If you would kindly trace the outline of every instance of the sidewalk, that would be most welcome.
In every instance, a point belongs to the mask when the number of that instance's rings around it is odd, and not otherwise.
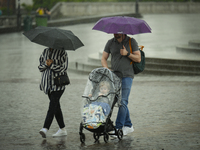
[[[135,77],[130,97],[129,108],[131,117],[135,131],[127,136],[124,137],[122,141],[110,138],[109,142],[106,145],[102,137],[100,139],[100,143],[95,144],[92,133],[85,130],[86,138],[85,145],[82,145],[79,139],[79,127],[81,115],[80,111],[81,105],[81,96],[83,93],[87,79],[83,77],[80,79],[71,79],[71,85],[67,86],[66,90],[61,100],[62,107],[67,130],[69,136],[62,138],[52,138],[52,135],[59,129],[55,120],[54,120],[45,140],[38,133],[43,124],[43,123],[48,106],[48,100],[46,95],[39,91],[38,84],[39,80],[9,80],[5,81],[1,80],[0,89],[1,87],[1,102],[0,109],[1,113],[0,120],[0,139],[1,143],[0,148],[2,150],[9,150],[13,149],[17,150],[36,149],[65,149],[69,150],[86,149],[97,149],[101,150],[108,149],[124,149],[147,150],[164,150],[179,150],[177,149],[185,150],[192,149],[196,150],[200,148],[200,129],[199,127],[200,123],[199,116],[200,105],[199,101],[200,93],[200,77],[195,77],[191,78],[187,77],[147,76]],[[117,113],[117,108],[115,108],[111,119],[114,121]]]
[[[85,88],[88,76],[68,72],[71,81],[71,85],[67,86],[64,94],[61,99],[61,105],[63,110],[64,120],[67,128],[68,136],[63,138],[52,138],[52,134],[58,131],[58,126],[55,119],[45,140],[39,135],[39,131],[42,127],[46,114],[49,102],[47,96],[39,90],[40,76],[38,69],[39,57],[44,47],[30,42],[30,41],[20,33],[4,34],[0,35],[0,63],[1,67],[0,78],[0,113],[0,150],[28,150],[26,149],[40,150],[45,149],[88,150],[99,149],[97,150],[112,149],[120,150],[123,149],[146,150],[196,150],[200,149],[200,91],[200,77],[180,76],[150,76],[140,75],[135,77],[133,84],[129,102],[129,108],[131,117],[135,131],[126,137],[121,141],[109,139],[109,143],[105,144],[102,136],[99,143],[95,143],[91,132],[84,130],[86,137],[86,142],[83,146],[79,139],[79,126],[81,118],[81,97]],[[139,44],[142,43],[146,46],[146,55],[149,57],[169,57],[185,59],[193,59],[193,56],[182,54],[178,55],[176,52],[176,45],[187,43],[190,39],[199,39],[200,35],[197,26],[200,20],[198,15],[193,14],[171,15],[144,15],[144,19],[149,23],[152,28],[152,34],[136,35],[135,37]],[[95,53],[104,48],[106,41],[114,36],[105,33],[91,30],[93,23],[84,24],[69,26],[64,26],[60,28],[72,30],[83,42],[85,46],[75,51],[68,51],[69,62],[78,59],[87,59],[88,55],[94,52]],[[117,110],[115,107],[111,120],[115,121]],[[167,22],[174,22],[173,31]],[[198,55],[196,59],[200,60]]]

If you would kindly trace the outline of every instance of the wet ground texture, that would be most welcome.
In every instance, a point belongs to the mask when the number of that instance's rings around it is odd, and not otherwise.
[[[88,76],[74,73],[68,71],[71,81],[71,85],[67,86],[65,92],[61,98],[61,105],[68,134],[66,137],[58,138],[53,138],[52,135],[59,129],[55,119],[45,139],[42,138],[39,132],[43,125],[49,102],[47,96],[39,90],[40,74],[37,68],[39,61],[39,57],[44,47],[40,46],[29,41],[21,33],[4,34],[0,35],[0,66],[1,64],[0,78],[0,150],[25,150],[29,149],[38,150],[82,150],[86,149],[109,150],[131,149],[138,150],[200,150],[200,76],[161,76],[141,75],[135,76],[128,105],[132,122],[135,130],[133,133],[124,136],[123,140],[113,139],[110,137],[108,143],[104,142],[103,137],[100,137],[99,143],[94,143],[93,133],[84,130],[86,138],[85,144],[80,143],[79,128],[81,117],[81,107],[82,97]],[[195,25],[191,26],[193,17],[198,19],[199,15],[183,15],[143,15],[152,28],[153,34],[144,35],[135,36],[139,43],[144,43],[148,48],[147,56],[153,57],[159,57],[162,53],[167,57],[178,55],[175,51],[175,45],[184,44],[193,39],[200,39],[200,31],[196,31]],[[104,47],[105,42],[113,36],[91,30],[92,24],[84,24],[78,25],[62,27],[66,29],[70,29],[82,40],[85,45],[83,48],[73,52],[69,52],[69,62],[83,57],[87,58],[88,54],[93,52],[97,52]],[[173,29],[163,30],[162,26],[166,26],[161,18],[165,18],[171,21],[175,20],[175,24]],[[115,121],[117,110],[116,106],[111,119]],[[185,54],[179,57],[188,57]],[[86,28],[81,32],[81,28]],[[96,34],[97,38],[93,38]]]

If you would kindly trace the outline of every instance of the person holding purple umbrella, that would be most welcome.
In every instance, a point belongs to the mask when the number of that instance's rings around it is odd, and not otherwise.
[[[114,38],[110,39],[107,43],[104,49],[101,61],[103,67],[104,67],[108,68],[107,59],[108,59],[110,54],[111,54],[111,70],[121,72],[122,74],[122,96],[121,105],[119,108],[116,121],[116,127],[117,129],[121,129],[123,130],[123,134],[126,135],[134,131],[132,123],[130,117],[128,106],[128,102],[129,96],[131,89],[132,83],[134,76],[134,71],[131,62],[141,62],[141,54],[139,50],[138,45],[135,39],[131,38],[131,40],[132,54],[130,51],[129,41],[130,37],[127,36],[127,34],[131,34],[132,35],[146,33],[151,33],[151,29],[149,25],[143,20],[137,18],[125,16],[115,16],[111,17],[106,17],[102,18],[94,25],[93,30],[104,31],[102,32],[114,34]]]
[[[135,39],[131,38],[132,53],[130,53],[129,40],[130,36],[129,38],[126,34],[114,34],[114,38],[110,39],[107,43],[104,49],[101,61],[103,67],[109,68],[108,67],[107,60],[111,53],[111,70],[118,71],[119,71],[123,74],[122,81],[122,96],[121,105],[119,108],[116,121],[115,123],[117,129],[121,129],[123,130],[123,134],[126,135],[134,131],[132,123],[130,117],[128,106],[128,102],[130,91],[131,91],[132,83],[134,76],[134,71],[132,67],[132,65],[130,65],[131,61],[136,62],[140,62],[141,60],[141,56],[140,52],[138,48],[138,45]]]

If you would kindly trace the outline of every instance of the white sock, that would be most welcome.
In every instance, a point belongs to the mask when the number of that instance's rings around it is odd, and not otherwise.
[[[48,130],[47,128],[43,128],[43,130],[45,130],[46,133]]]

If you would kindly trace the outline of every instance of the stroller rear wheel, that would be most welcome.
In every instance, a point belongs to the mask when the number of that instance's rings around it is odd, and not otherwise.
[[[123,133],[122,129],[119,129],[117,132],[118,139],[121,140],[123,137]]]
[[[86,134],[82,133],[80,135],[80,141],[83,143],[85,143],[85,135]]]
[[[104,134],[104,139],[105,143],[107,143],[109,139],[109,135],[106,131]]]

